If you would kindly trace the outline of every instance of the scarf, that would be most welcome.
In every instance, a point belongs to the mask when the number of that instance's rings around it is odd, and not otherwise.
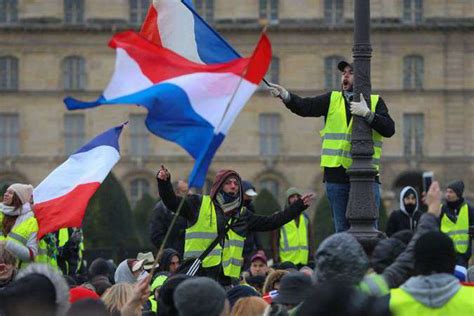
[[[31,211],[31,207],[29,203],[26,203],[24,204],[20,207],[16,208],[12,206],[8,206],[3,204],[4,203],[0,203],[0,212],[8,216],[17,216],[25,214],[30,211]]]
[[[241,202],[240,199],[240,195],[235,196],[235,197],[228,194],[222,191],[220,191],[216,196],[216,200],[218,204],[225,214],[236,209],[240,206]]]

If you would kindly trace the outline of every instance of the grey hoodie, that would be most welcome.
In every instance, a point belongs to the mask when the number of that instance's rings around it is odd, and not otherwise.
[[[133,284],[137,282],[137,278],[133,275],[128,265],[127,260],[129,259],[126,259],[120,263],[115,272],[114,279],[115,279],[115,283],[126,283]]]
[[[412,296],[417,301],[430,308],[439,308],[443,306],[460,290],[461,286],[458,279],[454,276],[446,273],[440,273],[427,276],[418,276],[410,278],[407,282],[403,284],[400,288]]]

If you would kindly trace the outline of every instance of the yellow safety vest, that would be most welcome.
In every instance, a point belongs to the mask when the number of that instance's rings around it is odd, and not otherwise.
[[[322,139],[321,167],[329,167],[331,168],[343,166],[346,170],[352,165],[351,150],[351,139],[353,120],[351,117],[349,125],[346,124],[347,121],[345,103],[343,93],[338,91],[332,91],[330,99],[330,103],[328,113],[326,119],[325,126],[320,132]],[[372,162],[374,167],[379,170],[380,161],[382,150],[383,137],[379,133],[372,129],[372,138],[374,145],[374,153],[372,157]],[[371,111],[375,112],[376,107],[379,97],[378,95],[371,95]]]
[[[33,234],[38,232],[38,224],[36,219],[31,212],[31,214],[28,218],[24,220],[19,224],[15,223],[8,235],[4,237],[3,231],[3,227],[0,227],[2,230],[0,233],[0,242],[2,240],[15,242],[27,247],[27,243],[31,236]],[[28,264],[28,262],[19,261],[19,269],[25,268]],[[0,212],[0,225],[2,225],[4,214]]]
[[[449,236],[452,240],[454,244],[456,251],[457,252],[462,254],[467,252],[469,245],[469,215],[468,204],[464,203],[459,212],[457,220],[455,223],[445,214],[442,216],[441,223],[441,231]]]
[[[38,252],[36,257],[35,258],[35,262],[37,263],[41,263],[48,264],[55,268],[57,268],[57,263],[56,259],[48,256],[48,245],[46,241],[42,239],[38,242]]]
[[[394,316],[414,316],[412,315],[421,316],[453,316],[474,315],[474,287],[461,286],[460,290],[443,306],[439,308],[431,308],[422,304],[416,300],[409,294],[399,288],[391,290],[390,303],[390,309]]]
[[[217,237],[217,224],[215,207],[209,195],[203,195],[198,218],[194,225],[186,229],[184,255],[184,259],[199,257]],[[224,241],[224,248],[218,243],[203,261],[202,266],[205,268],[213,267],[222,264],[224,275],[235,278],[239,277],[243,260],[242,255],[245,237],[239,235],[230,228]]]
[[[387,283],[384,278],[384,277],[376,273],[367,274],[359,284],[357,288],[363,293],[370,296],[382,297],[390,293],[390,290]]]
[[[69,239],[69,228],[61,228],[58,232],[58,247],[62,247],[66,244]],[[73,273],[77,273],[80,269],[82,265],[83,261],[84,241],[82,237],[80,244],[79,242],[79,244],[78,263],[76,271]],[[66,260],[65,265],[66,263],[66,273],[68,274],[70,273],[69,268],[69,264]]]
[[[302,213],[299,218],[299,226],[296,225],[296,220],[293,220],[284,225],[280,229],[280,258],[281,262],[291,262],[296,265],[300,264],[304,265],[308,263],[309,248],[308,243],[308,229],[309,221],[307,217]]]

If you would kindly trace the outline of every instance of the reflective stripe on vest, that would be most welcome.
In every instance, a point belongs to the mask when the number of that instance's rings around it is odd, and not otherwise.
[[[217,236],[217,224],[215,207],[209,195],[203,195],[199,212],[198,219],[194,225],[186,229],[184,259],[199,257],[213,241]],[[243,259],[242,256],[244,242],[245,238],[237,234],[232,229],[228,231],[224,244],[224,250],[219,243],[216,246],[203,261],[202,266],[205,268],[213,267],[222,263],[224,275],[236,278],[240,277],[240,272]]]
[[[345,124],[347,122],[345,104],[343,93],[338,91],[334,91],[331,93],[329,109],[324,128],[320,132],[322,139],[321,167],[336,167],[343,166],[346,170],[352,165],[351,148],[351,138],[353,119],[351,118],[349,125]],[[374,145],[374,153],[372,157],[372,165],[379,171],[380,159],[382,152],[383,137],[379,133],[372,129],[372,138]],[[371,111],[375,112],[376,107],[379,97],[378,95],[371,95]]]
[[[468,204],[464,203],[460,210],[456,223],[454,223],[445,213],[442,217],[441,222],[441,231],[449,236],[452,240],[454,244],[456,251],[461,254],[466,253],[469,247],[469,216]]]
[[[423,304],[416,300],[409,294],[400,288],[390,290],[390,309],[393,315],[400,316],[447,316],[470,315],[474,315],[474,287],[461,286],[460,290],[450,299],[449,299],[445,305],[435,308],[431,308]]]
[[[389,294],[390,290],[384,278],[380,275],[376,273],[372,273],[365,276],[358,286],[358,289],[365,294],[372,296],[381,297]]]
[[[309,222],[306,216],[302,213],[299,218],[299,226],[296,225],[296,220],[293,220],[282,226],[280,230],[280,259],[282,263],[286,261],[294,263],[295,265],[300,264],[304,265],[308,263],[309,248],[308,247],[308,228]]]

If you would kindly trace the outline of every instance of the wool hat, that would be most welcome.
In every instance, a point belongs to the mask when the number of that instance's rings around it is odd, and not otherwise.
[[[33,193],[33,186],[30,184],[24,184],[16,183],[11,185],[10,185],[7,190],[11,190],[14,191],[22,203],[23,204],[30,202],[31,197]]]
[[[455,192],[459,199],[463,197],[464,188],[464,184],[462,180],[455,180],[455,181],[448,183],[447,188],[451,189]]]
[[[93,291],[82,286],[78,286],[69,290],[69,301],[71,304],[81,300],[88,299],[88,298],[93,299],[100,299],[99,295]]]
[[[221,286],[215,281],[206,277],[199,277],[190,279],[183,282],[177,287],[173,295],[175,304],[180,316],[199,316],[203,315],[214,316],[219,316],[224,308],[226,298],[226,294],[222,286]]]
[[[308,295],[312,285],[311,277],[308,276],[301,272],[294,272],[286,275],[281,279],[280,284],[279,295],[272,301],[278,304],[297,305],[303,301]]]
[[[455,252],[454,245],[450,237],[445,234],[438,231],[431,231],[421,236],[417,241],[415,245],[415,270],[417,274],[426,275],[430,275],[434,273],[447,273],[452,274],[454,273],[456,257]]]
[[[244,285],[237,285],[229,290],[227,293],[227,297],[229,301],[231,307],[236,303],[238,299],[246,297],[256,296],[260,296],[258,292],[255,289],[250,286]]]

